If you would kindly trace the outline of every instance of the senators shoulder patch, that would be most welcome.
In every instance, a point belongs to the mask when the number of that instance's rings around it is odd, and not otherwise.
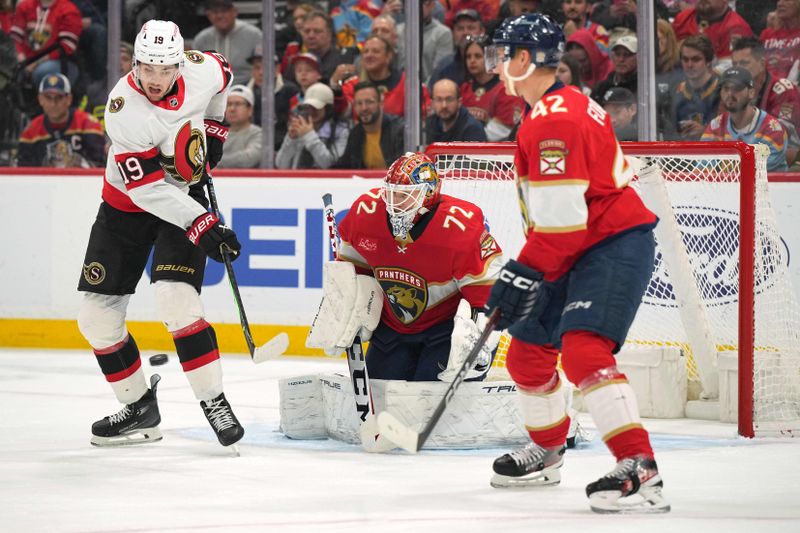
[[[115,97],[110,101],[108,106],[109,112],[114,113],[118,112],[123,108],[125,101],[123,97]]]
[[[191,62],[196,64],[200,64],[204,62],[205,58],[202,53],[195,50],[189,50],[185,52],[186,58]]]

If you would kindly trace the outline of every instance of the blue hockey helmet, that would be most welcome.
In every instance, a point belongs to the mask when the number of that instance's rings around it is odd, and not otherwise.
[[[547,15],[536,13],[527,13],[514,18],[507,18],[495,31],[493,37],[493,46],[488,48],[485,55],[487,72],[495,71],[500,56],[499,51],[503,50],[502,61],[507,61],[513,57],[518,47],[530,50],[534,67],[557,67],[565,49],[565,39],[563,31],[560,25]]]

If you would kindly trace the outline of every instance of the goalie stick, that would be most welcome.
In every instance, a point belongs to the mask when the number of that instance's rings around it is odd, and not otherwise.
[[[360,335],[356,335],[351,346],[346,349],[348,366],[352,383],[357,412],[361,422],[361,439],[363,447],[369,452],[378,452],[387,451],[395,447],[394,443],[389,441],[378,433],[373,399]],[[334,259],[338,259],[338,234],[331,194],[327,193],[322,196],[326,222],[331,249]]]
[[[289,342],[288,335],[284,332],[280,333],[261,346],[256,348],[245,311],[229,253],[221,244],[221,251],[229,282],[238,312],[242,329],[249,352],[254,363],[258,364],[277,357],[284,353],[288,347]],[[211,175],[206,173],[206,183],[212,212],[218,219],[222,220]]]
[[[421,431],[416,431],[405,425],[393,415],[387,411],[380,412],[377,419],[380,434],[395,443],[402,448],[412,453],[417,453],[425,443],[451,401],[457,389],[465,378],[469,370],[474,364],[481,350],[494,330],[501,313],[497,307],[489,316],[485,327],[477,341],[469,353],[428,421]]]

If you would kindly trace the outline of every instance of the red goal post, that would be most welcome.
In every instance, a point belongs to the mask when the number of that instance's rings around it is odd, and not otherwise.
[[[659,165],[658,183],[633,182],[646,204],[660,215],[655,271],[626,343],[633,345],[679,347],[686,360],[689,378],[702,389],[701,398],[712,401],[738,396],[738,408],[734,408],[741,436],[790,434],[800,431],[800,314],[789,276],[787,251],[780,238],[769,198],[765,148],[738,142],[661,142],[653,143],[622,143],[624,153],[635,167],[646,159]],[[516,143],[459,143],[433,143],[426,151],[435,160],[443,181],[443,192],[472,201],[482,208],[487,218],[487,224],[508,258],[516,257],[524,242],[513,162]],[[720,369],[727,365],[738,371],[738,387],[719,389]],[[504,375],[504,354],[502,346],[495,371]]]

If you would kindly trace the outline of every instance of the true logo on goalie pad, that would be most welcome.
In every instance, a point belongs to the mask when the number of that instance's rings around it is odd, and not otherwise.
[[[421,277],[407,270],[396,268],[383,268],[379,267],[374,270],[376,279],[386,295],[391,309],[396,318],[405,324],[410,324],[420,317],[426,307],[428,296],[427,285]]]

